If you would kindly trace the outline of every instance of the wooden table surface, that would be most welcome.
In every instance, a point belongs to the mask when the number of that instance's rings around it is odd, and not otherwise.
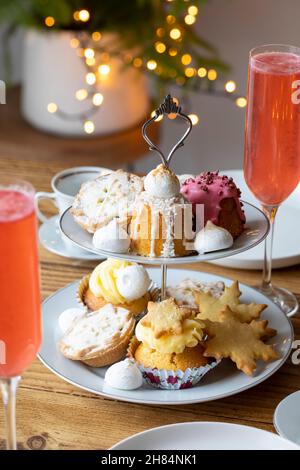
[[[192,421],[222,421],[249,425],[273,431],[272,419],[276,405],[287,395],[300,389],[300,366],[292,365],[290,358],[283,367],[268,380],[252,389],[228,398],[207,403],[177,406],[150,406],[120,402],[97,396],[79,389],[65,382],[56,376],[36,360],[25,373],[18,392],[17,409],[17,434],[19,447],[28,449],[105,449],[133,434],[154,427],[174,423]],[[2,141],[6,139],[0,126],[0,173],[22,178],[32,182],[37,190],[50,190],[50,177],[60,170],[78,162],[78,151],[73,162],[69,154],[67,162],[49,154],[41,160],[38,151],[32,150],[31,154],[25,149],[14,149],[15,142],[10,144],[14,151],[7,152],[9,145],[2,147]],[[52,294],[58,289],[90,272],[96,263],[72,260],[51,254],[41,247],[40,253],[43,299]],[[190,265],[183,266],[199,271],[213,272],[245,283],[254,284],[260,281],[261,273],[256,271],[233,270],[206,264]],[[292,290],[300,299],[300,265],[291,268],[276,270],[273,275],[274,283]],[[4,448],[4,419],[2,407],[0,407],[0,448]],[[300,318],[299,314],[293,318],[296,337],[300,338]],[[47,146],[48,137],[41,135],[37,137]],[[94,157],[91,162],[87,157],[81,164],[96,164]],[[102,159],[99,164],[106,164]]]

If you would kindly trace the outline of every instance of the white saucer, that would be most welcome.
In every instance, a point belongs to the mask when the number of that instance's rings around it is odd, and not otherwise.
[[[277,407],[274,414],[274,426],[279,435],[293,442],[294,442],[300,446],[300,391],[291,394],[281,401]]]
[[[253,427],[228,423],[216,422],[189,422],[183,423],[175,424],[154,428],[132,436],[114,445],[110,450],[199,450],[300,450],[298,446],[270,432]]]
[[[288,267],[300,263],[300,245],[299,241],[300,223],[300,184],[294,192],[280,207],[276,218],[275,227],[273,255],[273,268],[279,268]],[[263,265],[264,251],[264,244],[262,243],[256,247],[233,256],[229,258],[224,258],[211,261],[210,262],[217,265],[234,268],[243,269],[262,269]],[[220,173],[223,173],[232,176],[235,182],[242,192],[242,198],[259,207],[260,205],[258,201],[249,190],[245,181],[242,170],[228,170]]]
[[[84,260],[100,260],[105,258],[82,249],[72,244],[68,240],[64,241],[60,232],[58,224],[59,218],[59,214],[50,218],[44,223],[40,226],[39,231],[39,240],[42,245],[49,251],[53,253],[63,257]]]
[[[181,390],[159,390],[145,384],[140,389],[128,391],[111,388],[104,381],[104,376],[107,368],[91,368],[78,361],[71,361],[62,356],[57,347],[61,334],[58,324],[58,318],[61,312],[65,309],[78,306],[76,299],[77,281],[58,291],[43,302],[42,312],[43,318],[43,339],[39,355],[40,360],[51,370],[60,377],[70,383],[90,392],[113,399],[144,404],[175,405],[206,402],[236,394],[253,387],[267,379],[281,367],[289,356],[293,339],[293,329],[289,320],[280,309],[261,293],[246,285],[240,284],[243,301],[267,304],[268,308],[263,313],[262,317],[269,320],[271,327],[276,329],[278,333],[270,342],[274,344],[280,356],[278,360],[267,363],[259,361],[257,369],[253,377],[248,376],[241,372],[228,360],[224,360],[201,380],[197,386]],[[231,285],[232,281],[226,278],[210,274],[181,269],[170,269],[168,271],[168,285],[174,286],[184,279],[189,278],[205,282],[224,281],[226,285]],[[147,269],[151,279],[160,286],[161,276],[161,270],[153,267]]]

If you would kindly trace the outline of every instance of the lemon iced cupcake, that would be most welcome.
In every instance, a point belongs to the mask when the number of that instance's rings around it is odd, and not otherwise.
[[[136,363],[140,369],[145,380],[154,387],[165,389],[182,389],[191,387],[199,382],[202,377],[218,363],[203,356],[204,349],[202,345],[205,335],[203,330],[204,324],[196,318],[196,312],[189,308],[179,307],[172,297],[160,303],[149,302],[147,315],[137,324],[134,338],[131,342],[128,351],[129,355]]]
[[[135,315],[142,313],[146,309],[150,296],[148,291],[151,283],[149,276],[144,267],[138,264],[116,259],[109,258],[97,266],[91,274],[83,278],[78,288],[77,295],[79,302],[89,309],[93,311],[97,310],[107,303],[125,308]]]

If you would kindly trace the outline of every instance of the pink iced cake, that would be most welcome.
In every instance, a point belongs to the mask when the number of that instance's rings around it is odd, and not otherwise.
[[[181,186],[181,192],[187,201],[193,204],[193,211],[196,215],[198,204],[204,204],[204,225],[209,220],[215,224],[228,230],[234,238],[238,237],[244,230],[245,216],[240,199],[241,192],[234,183],[233,179],[225,175],[221,175],[217,172],[204,172],[194,178],[187,179]]]

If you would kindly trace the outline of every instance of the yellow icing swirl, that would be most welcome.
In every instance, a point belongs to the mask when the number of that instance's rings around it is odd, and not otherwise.
[[[117,280],[117,274],[120,269],[130,266],[134,264],[129,262],[116,259],[107,258],[107,260],[99,264],[94,270],[91,275],[89,282],[89,287],[93,294],[97,297],[103,297],[106,301],[116,305],[124,303],[125,301],[124,297],[120,293],[117,288],[116,282]]]
[[[178,334],[165,334],[158,338],[155,337],[151,328],[143,326],[140,321],[137,325],[135,334],[138,340],[145,344],[150,348],[166,354],[171,353],[182,353],[186,347],[195,347],[203,338],[203,326],[202,322],[196,319],[184,319],[182,326],[182,333]]]

